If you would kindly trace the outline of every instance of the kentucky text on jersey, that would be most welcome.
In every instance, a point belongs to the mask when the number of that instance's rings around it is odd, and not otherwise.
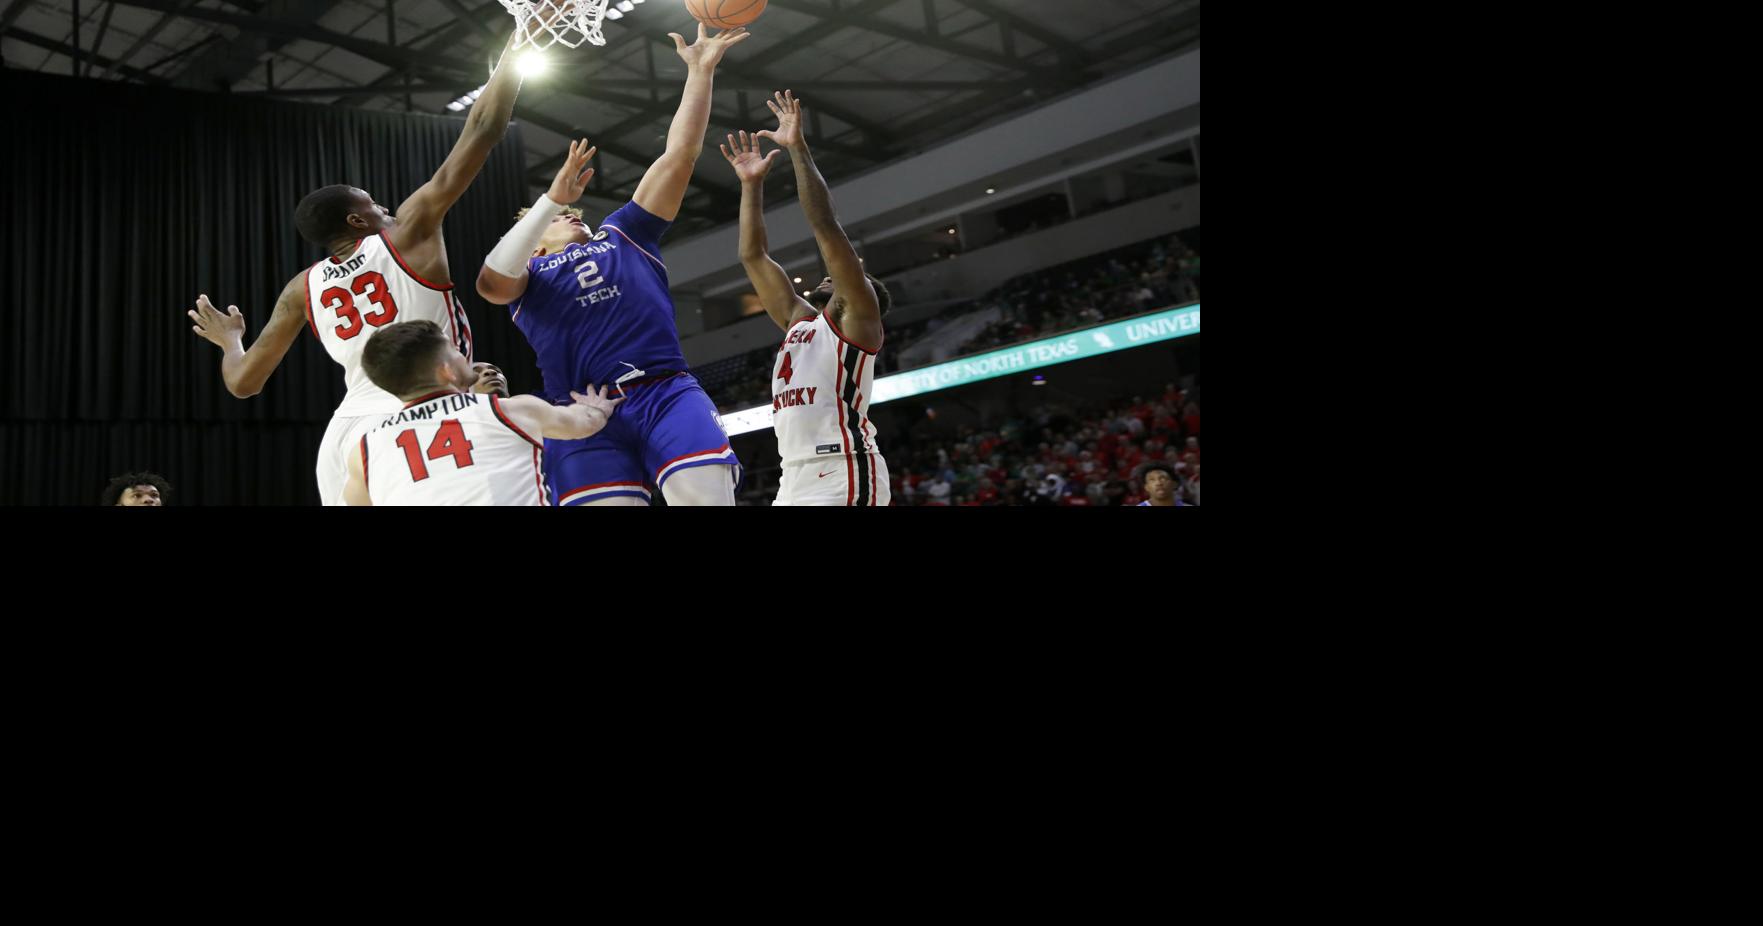
[[[421,420],[426,420],[452,413],[478,404],[479,398],[476,394],[456,394],[404,410],[381,423],[380,427]]]
[[[774,396],[774,412],[787,408],[813,404],[818,387],[804,387],[806,388],[788,389]]]

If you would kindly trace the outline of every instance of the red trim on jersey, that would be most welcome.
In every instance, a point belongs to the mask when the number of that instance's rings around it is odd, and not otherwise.
[[[871,436],[869,432],[869,422],[866,415],[861,412],[860,408],[863,402],[863,395],[858,391],[855,396],[855,401],[852,407],[854,413],[857,417],[860,430],[867,444]],[[871,471],[871,489],[870,506],[878,506],[877,498],[875,493],[877,469],[872,458],[869,467]],[[857,381],[860,385],[865,365],[870,357],[876,355],[865,352],[860,358],[856,376]],[[861,452],[867,453],[867,446],[861,448]]]
[[[535,470],[535,478],[540,500],[540,506],[549,506],[549,500],[547,496],[541,466],[541,449],[535,445],[533,452],[533,459]]]
[[[458,338],[453,321],[453,307],[448,293],[442,292],[441,297],[444,302],[444,314],[449,342],[455,348],[464,353],[463,347]],[[468,363],[471,358],[467,356]]]
[[[430,289],[445,292],[453,289],[453,284],[444,285],[432,283],[415,273],[404,260],[383,230],[378,236],[385,244],[399,267],[409,276],[422,285]]]
[[[714,449],[689,453],[668,461],[656,470],[657,478],[671,466],[677,463],[696,457],[702,457],[720,454],[724,453],[730,449],[730,444],[726,443]]]
[[[537,447],[542,448],[542,443],[533,438],[515,424],[503,411],[500,407],[499,397],[491,393],[490,398],[491,408],[498,419],[517,434]]]
[[[338,258],[334,256],[328,257],[329,261],[334,264],[341,264],[345,260],[353,257],[361,248],[365,241],[365,238],[356,239],[356,246],[343,258]]]
[[[611,482],[585,486],[559,494],[557,506],[566,506],[579,495],[584,492],[599,489],[611,489],[618,488],[624,490],[618,494],[631,493],[639,493],[643,498],[647,499],[651,496],[642,482]]]
[[[661,260],[648,252],[639,245],[624,232],[616,226],[602,224],[603,230],[608,228],[619,233],[633,247],[660,266],[666,272],[666,266]]]
[[[474,360],[474,351],[475,341],[467,314],[463,305],[455,293],[449,292],[447,298],[450,319],[457,319],[460,336],[463,345],[461,351],[469,362]]]
[[[866,354],[872,356],[878,354],[882,345],[873,350],[862,347],[845,336],[833,322],[830,312],[823,311],[819,314],[825,319],[829,328],[840,340]],[[885,331],[883,337],[885,342]]]
[[[847,506],[851,506],[854,501],[855,480],[854,473],[854,464],[848,440],[848,433],[843,415],[844,404],[842,397],[843,348],[839,347],[835,356],[835,391],[834,395],[835,405],[838,411],[839,431],[847,465]]]
[[[316,328],[313,312],[310,282],[310,273],[324,262],[321,260],[308,269],[305,280],[305,286],[307,294],[306,307],[306,316],[308,320],[310,329],[315,337],[322,342],[322,338]]]
[[[448,389],[429,394],[421,398],[412,401],[405,405],[403,409],[408,409],[415,406],[444,396],[458,394],[466,394],[461,391],[456,389]]]
[[[362,470],[364,489],[369,487],[368,453],[367,442],[367,435],[364,434],[360,442],[360,449],[362,461]]]

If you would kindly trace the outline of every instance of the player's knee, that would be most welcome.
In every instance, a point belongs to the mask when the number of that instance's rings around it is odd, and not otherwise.
[[[699,466],[679,471],[670,476],[662,489],[668,506],[735,506],[734,481],[730,467],[723,465]]]

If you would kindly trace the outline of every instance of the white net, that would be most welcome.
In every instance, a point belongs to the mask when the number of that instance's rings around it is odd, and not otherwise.
[[[610,0],[498,0],[514,17],[518,26],[514,47],[543,49],[557,42],[574,49],[585,41],[599,47],[606,42],[600,30]]]

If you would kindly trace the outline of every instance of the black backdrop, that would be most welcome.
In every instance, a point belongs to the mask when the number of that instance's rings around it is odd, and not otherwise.
[[[0,142],[0,312],[5,312],[4,393],[0,400],[0,504],[93,505],[110,475],[145,468],[165,475],[177,489],[171,504],[313,504],[319,502],[313,473],[319,440],[343,392],[341,370],[310,334],[302,335],[259,396],[239,401],[226,392],[219,372],[220,350],[192,333],[185,312],[202,292],[220,307],[236,303],[247,318],[246,345],[261,331],[285,282],[324,255],[298,237],[292,216],[305,193],[332,182],[360,186],[392,209],[433,174],[457,139],[464,119],[288,103],[0,70],[5,141]],[[539,387],[533,354],[502,308],[484,303],[472,290],[477,268],[529,196],[521,176],[524,161],[519,126],[511,126],[475,183],[446,219],[444,231],[452,274],[474,328],[476,357],[502,365],[516,393]]]

